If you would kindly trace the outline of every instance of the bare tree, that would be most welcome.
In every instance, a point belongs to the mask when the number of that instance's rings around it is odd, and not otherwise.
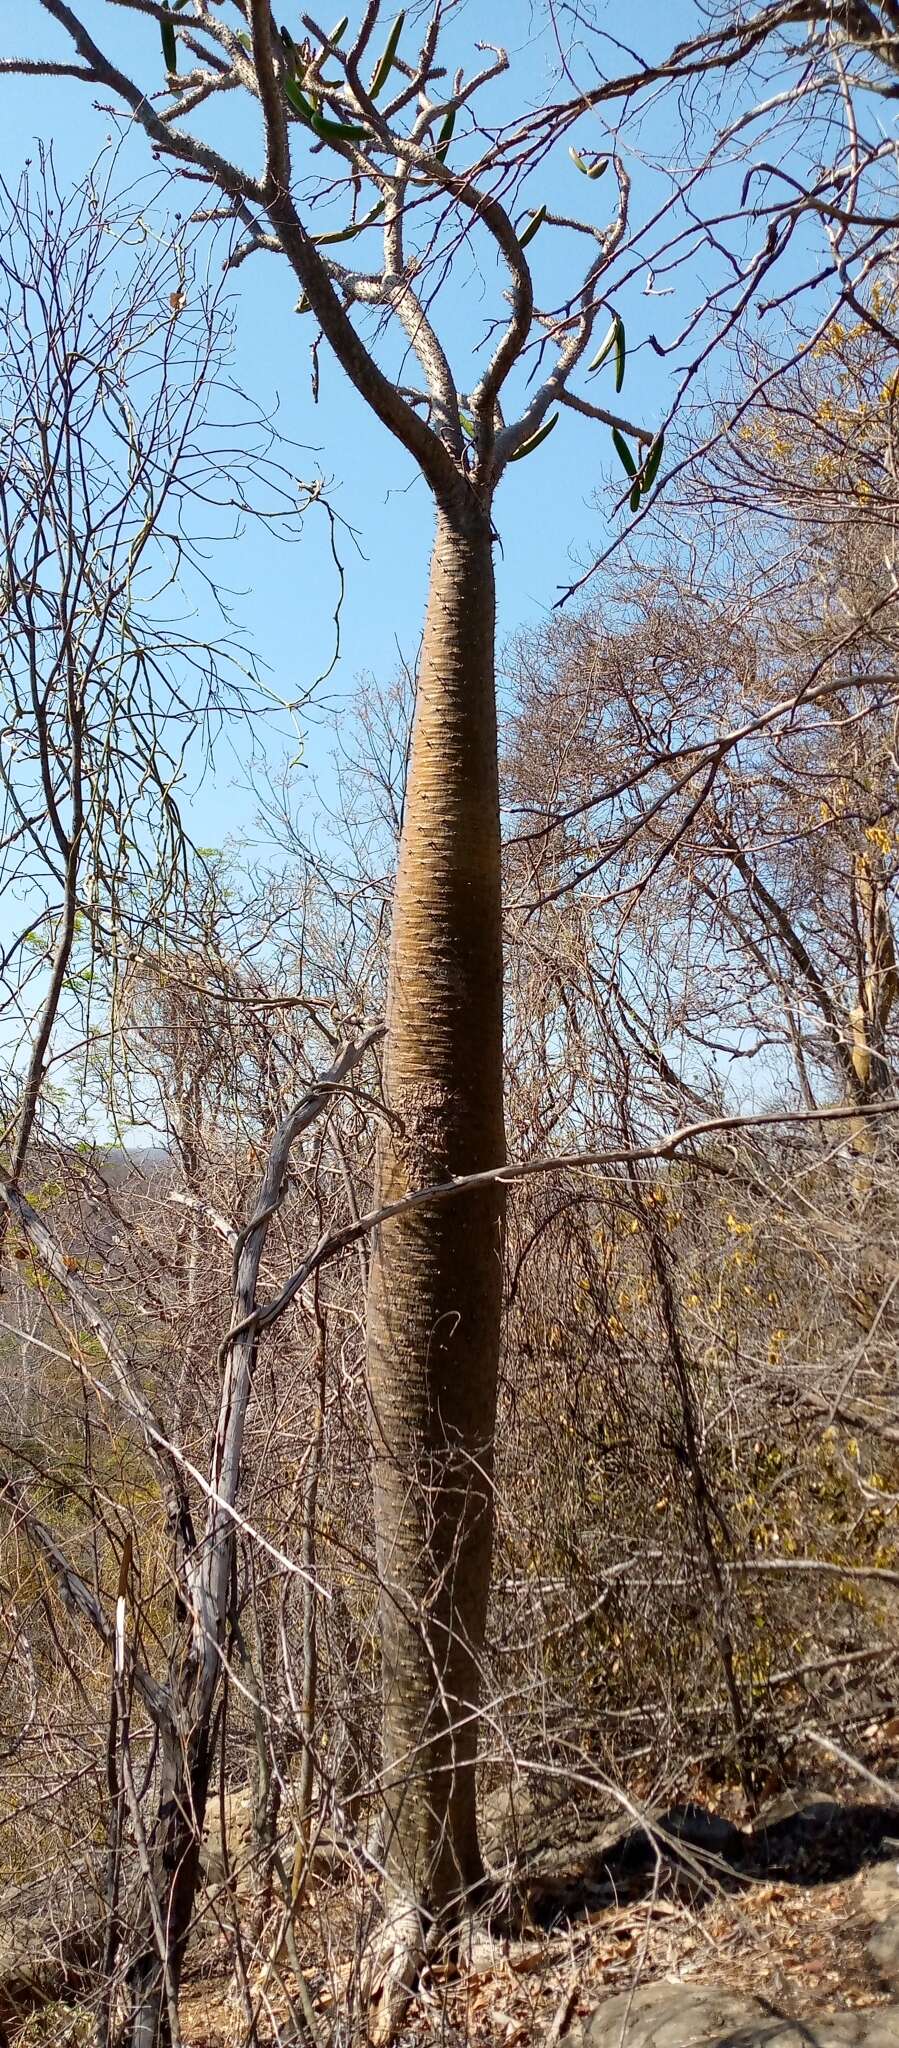
[[[270,459],[264,426],[249,411],[226,440],[217,411],[225,391],[228,315],[223,293],[207,293],[195,271],[195,245],[184,233],[148,235],[142,209],[148,193],[116,196],[116,154],[110,151],[71,198],[60,196],[49,155],[3,198],[5,246],[0,283],[0,400],[4,412],[0,502],[4,550],[1,669],[3,694],[3,880],[14,913],[2,960],[2,999],[10,1063],[5,1081],[11,1178],[17,1180],[53,1070],[78,1061],[102,1094],[120,970],[151,934],[157,944],[187,868],[179,791],[197,780],[226,709],[238,717],[261,703],[250,660],[228,620],[224,594],[210,581],[203,550],[217,522],[223,542],[250,508],[249,492],[265,481],[273,527],[295,534],[307,492]],[[189,609],[206,601],[222,625],[218,639],[197,639]]]
[[[109,1934],[102,2024],[113,2038],[112,1971],[120,1939],[119,1875],[124,1823],[141,1865],[143,1903],[125,1965],[130,1997],[128,2038],[141,2044],[177,2034],[177,1987],[196,1883],[198,1846],[215,1736],[215,1706],[228,1600],[243,1426],[255,1353],[257,1264],[296,1132],[330,1104],[320,1092],[287,1119],[261,1196],[262,1220],[235,1266],[236,1336],[221,1352],[221,1415],[207,1488],[208,1530],[197,1547],[183,1453],[142,1389],[142,1366],[119,1327],[133,1262],[119,1260],[119,1299],[95,1296],[85,1279],[83,1243],[75,1252],[25,1191],[34,1164],[43,1180],[51,1154],[72,1180],[63,1085],[79,1086],[78,1132],[82,1133],[93,1087],[114,1112],[124,989],[143,953],[164,957],[177,929],[189,859],[177,784],[201,772],[210,738],[226,708],[239,717],[258,699],[251,668],[226,618],[219,643],[202,641],[177,618],[203,591],[205,542],[217,504],[224,537],[264,482],[267,518],[294,534],[309,492],[272,460],[248,410],[225,442],[214,404],[228,338],[222,303],[197,280],[190,237],[147,234],[141,196],[115,197],[115,160],[100,164],[72,199],[61,198],[46,157],[35,175],[7,194],[0,316],[4,446],[0,493],[5,549],[2,663],[5,825],[2,848],[9,901],[21,908],[4,953],[3,992],[8,1048],[2,1226],[18,1258],[34,1257],[42,1328],[60,1289],[105,1359],[130,1428],[143,1438],[163,1487],[173,1549],[175,1619],[168,1678],[160,1682],[127,1647],[125,1613],[131,1602],[131,1533],[122,1546],[116,1621],[104,1607],[100,1576],[88,1585],[29,1498],[15,1436],[7,1479],[15,1523],[23,1522],[65,1594],[111,1655]],[[134,1696],[155,1727],[160,1756],[156,1820],[146,1829],[128,1741]],[[337,1080],[359,1056],[353,1043],[337,1049]],[[176,1646],[189,1614],[193,1647]]]
[[[895,92],[899,47],[893,0],[770,0],[760,6],[696,5],[694,35],[625,63],[599,7],[574,8],[565,0],[548,0],[571,92],[533,116],[529,134],[558,135],[591,108],[613,120],[622,145],[632,142],[655,175],[656,203],[636,219],[619,258],[624,279],[641,289],[649,311],[641,322],[641,346],[670,368],[673,386],[668,422],[680,416],[689,427],[676,453],[670,435],[663,487],[685,468],[700,468],[710,448],[737,425],[752,397],[746,383],[709,418],[705,401],[728,392],[721,352],[763,338],[767,359],[759,371],[759,388],[771,389],[782,370],[807,358],[837,322],[849,316],[894,352],[897,338],[894,303],[896,142],[882,123],[880,108]],[[607,545],[564,595],[584,587],[610,551]]]

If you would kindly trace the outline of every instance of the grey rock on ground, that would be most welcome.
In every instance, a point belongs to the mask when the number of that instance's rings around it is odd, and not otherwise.
[[[899,2048],[899,2006],[815,2014],[801,2019],[784,2017],[762,2000],[734,1994],[719,1986],[691,1986],[664,1980],[618,1994],[605,2001],[585,2023],[568,2036],[572,2048]]]
[[[889,1860],[870,1867],[864,1872],[857,1903],[859,1919],[871,1924],[865,1943],[872,1963],[883,1984],[899,1991],[899,1861]]]
[[[5,2022],[24,2018],[32,2009],[59,1998],[95,1974],[103,1936],[102,1901],[84,1889],[66,1888],[62,1897],[47,1883],[8,1888],[0,1893],[0,2042]]]

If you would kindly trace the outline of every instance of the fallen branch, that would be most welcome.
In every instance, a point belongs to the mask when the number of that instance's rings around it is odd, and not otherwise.
[[[799,1403],[828,1418],[828,1422],[838,1421],[853,1429],[868,1432],[887,1442],[899,1444],[899,1425],[890,1423],[866,1412],[859,1402],[839,1400],[835,1406],[823,1396],[809,1389],[799,1393]]]

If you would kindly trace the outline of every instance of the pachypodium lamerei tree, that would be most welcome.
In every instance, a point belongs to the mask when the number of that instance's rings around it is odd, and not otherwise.
[[[572,147],[571,190],[586,203],[576,217],[532,204],[546,135],[527,113],[498,129],[483,105],[509,61],[501,49],[483,45],[474,76],[446,72],[447,10],[436,0],[417,49],[403,14],[389,24],[378,0],[327,33],[306,13],[295,33],[275,25],[268,0],[127,0],[135,55],[128,75],[110,52],[122,48],[120,0],[90,10],[90,22],[64,0],[35,0],[67,36],[58,63],[11,60],[4,69],[68,72],[130,113],[158,158],[217,189],[216,209],[237,224],[231,263],[274,251],[292,268],[307,313],[365,402],[416,463],[434,499],[435,529],[393,919],[384,1079],[391,1120],[380,1149],[380,1198],[389,1205],[414,1188],[500,1165],[504,1159],[500,844],[494,676],[494,499],[506,466],[536,452],[565,408],[611,427],[635,502],[653,484],[662,448],[649,432],[572,389],[577,373],[603,366],[620,391],[625,367],[624,328],[611,301],[611,265],[626,235],[629,185],[622,162]],[[503,1196],[500,1186],[399,1215],[381,1228],[371,1270],[369,1338],[376,1529],[381,1590],[387,1864],[398,1902],[396,1950],[405,1971],[430,1926],[446,1924],[483,1878],[474,1808],[478,1701],[491,1557],[491,1472],[500,1330]],[[462,391],[437,323],[472,259],[492,252],[506,278],[472,389]],[[556,233],[587,244],[563,303],[539,310],[531,264]],[[247,169],[205,138],[235,130],[234,89],[255,105],[261,168]],[[399,332],[410,379],[399,383],[378,359]],[[139,17],[162,34],[165,83],[152,75],[158,52]],[[379,314],[373,338],[363,339],[359,316]],[[484,331],[480,302],[469,362]],[[597,351],[594,329],[613,325]]]

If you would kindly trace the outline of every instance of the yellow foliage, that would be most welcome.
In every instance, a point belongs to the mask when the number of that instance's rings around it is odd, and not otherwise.
[[[892,851],[893,845],[892,837],[884,821],[881,820],[865,829],[865,838],[881,852],[885,857]]]

